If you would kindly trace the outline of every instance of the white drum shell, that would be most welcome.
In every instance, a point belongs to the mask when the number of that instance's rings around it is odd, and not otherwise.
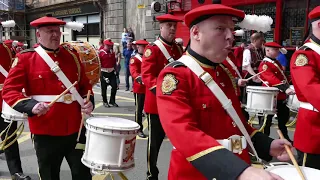
[[[12,121],[27,121],[28,119],[28,118],[27,114],[24,114],[17,111],[12,108],[4,101],[3,100],[2,109],[2,113],[1,117],[4,118],[4,121],[10,123]]]
[[[277,101],[278,89],[273,87],[252,86],[248,86],[246,92],[247,90],[247,100],[246,111],[257,114],[274,114],[276,113]]]
[[[301,178],[298,172],[294,166],[290,165],[279,165],[281,166],[268,167],[266,170],[273,173],[278,175],[281,177],[285,180],[301,180]],[[305,176],[307,180],[319,180],[320,178],[320,170],[315,169],[306,167],[300,167]]]
[[[82,163],[88,167],[97,171],[114,172],[119,172],[129,170],[135,166],[134,159],[134,152],[137,132],[138,132],[140,126],[136,122],[119,118],[105,117],[94,117],[88,119],[86,124],[87,134],[87,138],[85,152],[82,158]],[[103,125],[102,126],[95,124],[98,122],[102,122],[107,124],[109,120],[117,121],[123,123],[128,123],[132,127],[111,127],[112,125],[108,127]],[[130,154],[130,158],[128,158],[128,153]],[[113,124],[116,125],[117,123]]]
[[[296,94],[292,95],[289,95],[287,102],[287,106],[290,110],[294,112],[298,112],[298,110],[300,106],[300,102],[297,98]],[[291,87],[289,88],[294,89],[294,86],[292,85],[289,86]]]

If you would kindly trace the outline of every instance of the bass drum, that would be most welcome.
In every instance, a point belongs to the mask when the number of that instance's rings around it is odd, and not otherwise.
[[[62,44],[62,46],[68,49],[74,49],[78,52],[80,59],[80,60],[84,67],[86,75],[87,76],[89,80],[91,85],[94,85],[99,82],[100,77],[101,67],[100,60],[96,50],[95,49],[91,44],[87,42],[77,41],[69,41],[71,42],[66,42]]]

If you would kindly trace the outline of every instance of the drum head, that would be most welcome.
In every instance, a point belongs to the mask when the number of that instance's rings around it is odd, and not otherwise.
[[[259,90],[274,91],[278,91],[278,88],[272,87],[257,86],[247,86],[246,89],[249,90]]]
[[[278,175],[284,179],[287,180],[301,180],[301,178],[298,173],[295,167],[291,165],[285,165],[281,166],[277,166],[265,169],[268,171]],[[315,169],[306,167],[300,167],[306,178],[306,179],[311,180],[319,180],[320,174],[320,170]]]
[[[104,129],[121,130],[135,130],[139,129],[139,124],[133,121],[121,118],[113,117],[92,117],[88,119],[87,119],[86,123],[92,126]]]

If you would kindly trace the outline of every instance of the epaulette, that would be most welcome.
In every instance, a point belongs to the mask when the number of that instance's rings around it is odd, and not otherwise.
[[[182,66],[182,67],[186,67],[186,65],[179,61],[176,61],[172,62],[166,65],[165,68],[169,67],[173,67],[174,68]]]
[[[298,49],[301,50],[306,50],[310,49],[310,48],[306,46],[302,46]]]
[[[34,48],[29,48],[31,49],[26,49],[18,53],[20,53],[21,54],[29,52],[35,52]]]

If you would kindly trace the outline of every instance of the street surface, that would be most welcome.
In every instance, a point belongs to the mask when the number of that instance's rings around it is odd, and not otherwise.
[[[108,116],[119,117],[131,120],[134,120],[134,116],[135,110],[133,94],[129,91],[125,91],[124,76],[121,76],[121,82],[120,89],[117,93],[116,101],[119,107],[105,108],[102,104],[102,99],[100,93],[100,87],[95,85],[94,90],[96,103],[96,107],[93,116]],[[27,122],[23,133],[19,139],[20,154],[24,172],[25,174],[30,176],[32,179],[37,180],[39,179],[38,174],[38,168],[37,161],[34,149],[32,143],[30,139],[30,134]],[[135,168],[129,171],[124,173],[129,180],[142,180],[146,178],[147,162],[146,158],[147,146],[147,139],[142,139],[137,136],[137,140],[135,150]],[[171,143],[166,139],[163,143],[160,152],[158,162],[158,167],[160,172],[159,176],[159,180],[167,180],[168,167],[170,158],[170,153],[172,149]],[[0,154],[0,180],[10,180],[10,175],[6,163],[4,154]],[[61,168],[61,180],[71,180],[71,174],[68,166],[65,160]],[[93,176],[93,180],[102,180],[111,179],[111,176],[99,175]],[[278,138],[276,131],[275,125],[271,130],[271,137]],[[145,119],[144,124],[144,132],[148,135],[147,126],[147,122]],[[289,128],[289,135],[293,140],[293,134],[294,128]],[[115,173],[114,175],[115,179],[120,179]],[[109,98],[110,89],[108,91],[108,96]]]

